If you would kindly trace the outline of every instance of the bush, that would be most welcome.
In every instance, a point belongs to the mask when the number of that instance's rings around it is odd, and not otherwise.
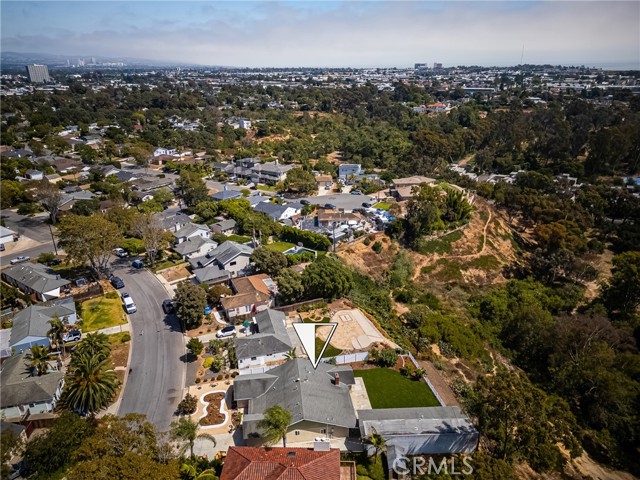
[[[412,363],[407,363],[400,369],[400,373],[404,376],[411,377],[411,378],[415,376],[416,369]]]
[[[214,360],[213,357],[208,357],[204,360],[203,365],[203,367],[206,368],[210,368],[213,364]]]
[[[385,349],[380,352],[377,356],[376,362],[378,366],[386,368],[392,367],[397,363],[398,355],[394,349]]]
[[[186,346],[190,353],[196,357],[201,354],[204,348],[204,344],[197,338],[193,338],[188,341]]]
[[[366,237],[363,242],[365,246],[369,246],[372,242],[372,241],[370,237]]]
[[[231,374],[231,378],[234,378],[238,376],[239,374],[240,373],[236,371]]]
[[[44,252],[39,255],[37,259],[38,263],[44,264],[45,265],[50,266],[55,259],[56,257],[54,253],[52,252]]]
[[[142,240],[135,238],[126,238],[122,243],[122,248],[127,251],[131,255],[137,255],[144,252],[145,250],[144,242]]]
[[[222,379],[224,378],[222,374],[219,374],[216,378],[217,382],[218,381],[224,380]]]
[[[110,299],[118,299],[119,297],[119,296],[118,292],[108,292],[105,294],[105,298]]]
[[[180,415],[189,415],[194,413],[197,409],[197,398],[191,394],[187,393],[183,400],[178,404],[177,410]],[[196,383],[199,383],[200,378],[196,379]]]
[[[199,384],[201,381],[201,379],[200,378],[196,378],[195,380],[195,384]]]
[[[379,241],[377,241],[373,244],[372,249],[376,254],[378,254],[382,251],[383,247],[381,242]]]
[[[224,377],[225,379],[229,379],[230,378],[230,374],[225,374]]]
[[[122,342],[120,343],[126,343],[130,341],[131,341],[131,335],[127,332],[123,334],[120,341]]]

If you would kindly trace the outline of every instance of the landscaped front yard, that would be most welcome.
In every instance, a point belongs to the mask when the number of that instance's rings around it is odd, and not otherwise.
[[[293,247],[295,247],[295,244],[287,242],[274,242],[265,246],[270,249],[279,252],[283,252]]]
[[[354,370],[354,376],[363,378],[372,408],[408,408],[438,406],[440,405],[427,384],[421,380],[412,380],[402,375],[397,371],[385,368],[376,368],[364,370]]]
[[[386,202],[380,202],[376,204],[375,203],[374,208],[378,209],[387,210],[391,209],[390,208],[391,204]]]
[[[106,298],[106,296],[102,296],[82,302],[82,329],[84,333],[90,332],[101,329],[121,325],[127,323],[122,306],[120,298]]]

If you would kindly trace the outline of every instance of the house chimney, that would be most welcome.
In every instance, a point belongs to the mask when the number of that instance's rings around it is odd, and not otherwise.
[[[334,383],[336,386],[340,385],[340,378],[339,373],[336,373],[335,376],[335,381]]]

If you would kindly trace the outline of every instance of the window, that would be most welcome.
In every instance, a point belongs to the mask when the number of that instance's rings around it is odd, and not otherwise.
[[[257,360],[257,357],[251,357],[252,362],[253,361]]]
[[[325,434],[326,434],[326,429],[324,428],[320,430],[320,433]]]
[[[234,266],[238,263],[235,261],[231,261],[229,265],[232,266]]]
[[[295,436],[300,436],[301,432],[299,430],[295,430],[294,433]]]

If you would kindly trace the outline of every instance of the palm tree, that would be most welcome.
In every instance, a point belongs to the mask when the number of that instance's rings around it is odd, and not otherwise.
[[[296,347],[294,347],[294,348],[290,350],[284,355],[287,360],[287,361],[296,359],[297,358]]]
[[[371,427],[371,433],[367,436],[362,439],[363,443],[370,445],[374,448],[375,452],[375,462],[377,462],[378,456],[380,453],[386,451],[386,442],[383,436],[377,433],[377,430],[373,427]]]
[[[51,327],[48,331],[47,334],[55,345],[57,350],[60,351],[62,347],[64,355],[64,344],[63,340],[64,332],[64,325],[58,316],[54,316],[48,323],[49,323]]]
[[[96,357],[101,361],[106,360],[110,354],[110,347],[107,335],[100,333],[91,333],[86,335],[76,348],[74,356],[81,356]]]
[[[27,357],[30,361],[31,368],[35,369],[38,375],[46,374],[49,368],[49,352],[47,347],[41,346],[32,346],[30,352]]]
[[[179,471],[186,476],[190,480],[218,480],[218,478],[215,474],[215,470],[211,468],[198,472],[196,466],[192,464],[188,463],[183,463]]]
[[[114,397],[118,384],[117,376],[114,371],[109,367],[108,360],[103,359],[99,356],[92,356],[76,353],[73,358],[65,381],[66,385],[63,397],[63,402],[67,408],[87,413],[93,417],[97,412],[108,405]]]
[[[282,440],[283,445],[286,449],[286,435],[288,428],[292,421],[292,416],[290,412],[279,405],[274,405],[264,411],[264,418],[258,422],[257,427],[263,430],[262,436],[267,444],[271,446]]]
[[[212,435],[206,434],[202,434],[198,435],[199,424],[188,417],[182,417],[176,422],[172,422],[171,429],[175,438],[187,442],[180,450],[180,455],[183,455],[188,448],[192,458],[194,455],[193,451],[195,440],[199,438],[212,442],[214,447],[216,446],[216,440]]]

